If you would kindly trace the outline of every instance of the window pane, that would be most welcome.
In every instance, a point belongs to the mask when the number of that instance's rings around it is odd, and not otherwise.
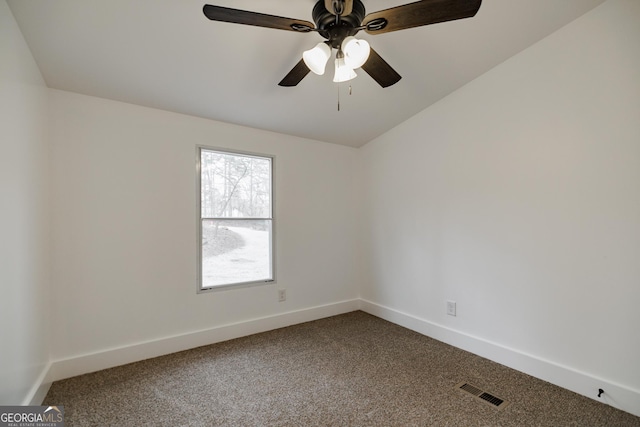
[[[271,245],[272,231],[272,220],[202,220],[202,288],[206,288],[236,283],[273,280],[273,276],[271,267],[272,263]]]
[[[271,159],[212,151],[202,149],[201,154],[201,214],[203,218],[271,218]]]

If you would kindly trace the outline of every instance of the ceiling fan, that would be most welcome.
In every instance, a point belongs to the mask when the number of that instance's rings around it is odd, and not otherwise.
[[[204,15],[211,20],[305,33],[315,31],[327,40],[320,42],[313,48],[303,53],[303,57],[279,83],[280,86],[295,86],[311,71],[317,74],[323,74],[333,48],[337,50],[335,64],[334,82],[346,81],[356,77],[354,69],[361,68],[383,87],[388,87],[398,82],[402,78],[394,69],[371,48],[366,40],[359,40],[354,37],[361,29],[372,35],[471,17],[475,16],[480,7],[482,0],[423,0],[367,14],[361,0],[318,0],[311,13],[315,24],[307,21],[206,4],[203,8]]]

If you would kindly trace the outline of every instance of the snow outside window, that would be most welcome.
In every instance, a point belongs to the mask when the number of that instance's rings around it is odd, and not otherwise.
[[[273,158],[269,157],[217,150],[199,147],[198,152],[199,181],[200,187],[199,228],[199,291],[209,290],[235,285],[274,281],[273,242]]]

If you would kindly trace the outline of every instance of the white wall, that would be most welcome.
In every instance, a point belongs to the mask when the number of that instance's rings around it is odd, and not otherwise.
[[[46,104],[47,90],[41,75],[6,2],[2,0],[0,4],[0,255],[0,405],[29,403],[36,390],[49,359],[48,339],[49,293],[49,274],[48,245],[49,239],[48,202],[48,151],[46,134],[47,114]]]
[[[362,148],[366,213],[363,299],[370,301],[370,309],[401,319],[435,335],[594,398],[600,383],[607,393],[602,400],[640,415],[640,172],[640,3],[636,0],[611,0],[511,59]],[[445,300],[457,301],[458,317],[446,316]]]
[[[55,312],[52,352],[54,361],[80,361],[84,356],[224,326],[357,299],[358,271],[353,260],[357,244],[353,195],[358,151],[352,148],[318,142],[61,91],[50,90],[53,206],[53,276]],[[277,283],[196,295],[196,146],[200,144],[267,154],[276,156],[276,228]],[[279,304],[276,293],[279,288],[287,289],[287,301]],[[54,375],[55,378],[77,372],[72,370]],[[154,355],[154,350],[141,353],[147,357]],[[93,366],[103,368],[103,360]],[[176,350],[170,346],[161,351]],[[129,360],[140,356],[129,354]]]

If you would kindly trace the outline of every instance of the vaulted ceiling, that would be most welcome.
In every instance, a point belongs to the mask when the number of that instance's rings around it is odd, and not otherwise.
[[[390,129],[600,4],[605,0],[484,0],[476,17],[377,35],[358,33],[403,77],[397,84],[383,89],[362,70],[352,82],[337,84],[332,82],[333,66],[328,64],[325,76],[310,74],[296,87],[281,87],[276,85],[300,59],[303,52],[323,40],[317,33],[300,33],[211,21],[203,15],[202,8],[205,3],[310,21],[314,0],[49,0],[8,0],[9,5],[49,87],[328,142],[358,147]],[[407,3],[402,0],[362,0],[368,13]]]

